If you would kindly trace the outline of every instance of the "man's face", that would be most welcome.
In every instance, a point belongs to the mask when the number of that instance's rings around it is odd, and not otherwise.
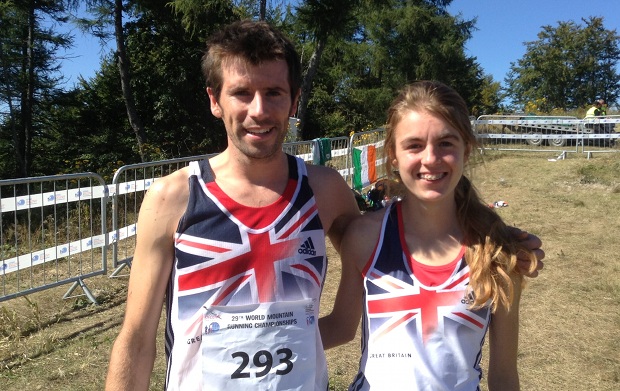
[[[229,141],[228,149],[251,159],[267,159],[273,157],[282,150],[282,145],[288,129],[288,117],[295,114],[298,92],[292,101],[288,75],[287,61],[281,60],[274,60],[255,66],[239,61],[227,61],[222,64],[222,71],[223,83],[219,99],[210,88],[206,88],[209,96],[213,115],[223,120]]]

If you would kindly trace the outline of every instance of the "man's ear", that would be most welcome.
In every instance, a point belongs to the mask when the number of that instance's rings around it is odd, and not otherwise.
[[[301,92],[301,89],[299,89],[295,95],[292,101],[291,109],[290,110],[289,117],[295,117],[296,112]]]
[[[212,113],[215,117],[220,118],[222,117],[222,112],[216,97],[215,93],[211,87],[207,87],[206,90],[209,97],[210,104],[210,108]]]

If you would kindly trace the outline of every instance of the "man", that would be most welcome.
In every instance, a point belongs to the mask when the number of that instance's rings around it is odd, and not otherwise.
[[[592,105],[588,110],[586,113],[586,118],[600,116],[601,114],[601,104],[599,100],[595,100]]]
[[[607,105],[604,99],[601,98],[596,101],[599,103],[599,115],[602,116],[606,116],[607,114]]]
[[[607,116],[607,110],[608,106],[605,100],[601,98],[597,100],[600,106],[599,111],[599,116]],[[602,124],[603,133],[608,133],[606,134],[612,133],[614,132],[615,124],[613,123],[604,123],[606,124]],[[610,140],[611,143],[613,143],[613,140]]]
[[[300,62],[292,44],[267,24],[246,21],[233,24],[213,37],[203,64],[212,113],[224,121],[228,139],[227,150],[202,164],[184,168],[156,182],[144,198],[138,221],[139,231],[129,284],[125,322],[112,351],[107,389],[147,390],[155,354],[155,338],[163,301],[167,298],[166,349],[168,356],[167,390],[214,389],[327,389],[327,371],[317,324],[320,294],[326,271],[325,232],[337,250],[346,224],[359,213],[352,193],[337,171],[321,166],[307,166],[281,152],[289,117],[295,113],[301,82]],[[231,345],[235,345],[234,352],[223,353]]]
[[[226,27],[211,38],[202,64],[212,113],[223,120],[229,144],[224,152],[208,160],[197,162],[155,182],[145,196],[138,220],[138,235],[129,283],[125,320],[112,351],[106,386],[107,390],[147,390],[155,356],[156,333],[164,299],[166,303],[167,390],[326,390],[328,377],[323,349],[342,343],[346,338],[328,335],[330,323],[347,314],[347,307],[336,315],[321,319],[320,328],[326,333],[319,335],[318,307],[327,265],[325,234],[338,251],[345,227],[359,212],[352,192],[337,171],[321,166],[307,166],[300,160],[281,152],[289,117],[295,113],[301,82],[300,62],[292,44],[279,32],[263,22],[240,21]],[[343,265],[343,282],[352,279],[353,268]],[[541,245],[537,238],[529,236],[530,248]],[[359,316],[358,306],[351,306],[351,316]]]
[[[585,119],[602,116],[607,116],[606,110],[608,108],[604,99],[596,99],[593,104],[588,110]],[[614,124],[600,124],[597,119],[595,123],[590,122],[586,122],[585,127],[589,132],[598,133],[611,133],[613,130]]]

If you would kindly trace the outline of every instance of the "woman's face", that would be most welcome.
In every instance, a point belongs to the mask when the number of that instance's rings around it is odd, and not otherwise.
[[[394,129],[394,147],[392,164],[398,171],[403,184],[412,195],[422,202],[431,203],[446,201],[454,202],[454,191],[460,179],[463,174],[469,151],[460,133],[441,118],[426,111],[407,111]]]

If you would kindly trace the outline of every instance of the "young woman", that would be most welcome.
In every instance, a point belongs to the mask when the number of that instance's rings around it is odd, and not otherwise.
[[[388,112],[385,146],[388,172],[393,174],[397,187],[394,193],[402,198],[382,211],[366,214],[349,226],[341,248],[344,265],[357,268],[363,279],[349,283],[363,289],[362,355],[359,372],[349,390],[477,390],[482,376],[480,365],[483,342],[488,329],[490,344],[488,390],[519,390],[517,366],[519,307],[522,278],[517,269],[517,253],[524,252],[530,259],[530,271],[536,270],[536,256],[512,236],[498,215],[482,202],[465,173],[466,166],[477,145],[470,123],[466,104],[455,90],[439,82],[421,81],[407,86],[394,101]]]

